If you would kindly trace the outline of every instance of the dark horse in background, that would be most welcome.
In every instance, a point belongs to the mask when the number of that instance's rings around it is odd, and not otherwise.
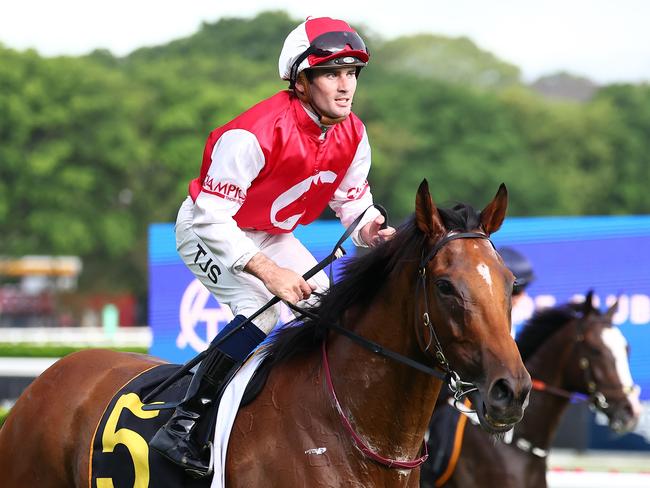
[[[522,418],[532,382],[509,331],[510,297],[514,278],[493,248],[488,236],[499,229],[506,214],[507,194],[504,184],[481,213],[462,203],[451,209],[437,209],[424,180],[417,192],[414,216],[398,230],[394,238],[347,264],[343,276],[324,297],[303,325],[284,327],[268,351],[268,378],[260,394],[239,411],[231,433],[226,470],[227,487],[419,487],[419,464],[425,434],[446,372],[460,391],[476,388],[472,394],[482,426],[494,433],[507,431]],[[76,353],[63,358],[37,378],[19,398],[0,433],[0,470],[3,487],[71,488],[89,486],[89,448],[94,431],[109,400],[128,380],[161,361],[144,356],[97,350]],[[402,362],[366,349],[343,332],[353,333],[434,371],[439,375],[428,374]],[[341,404],[337,410],[328,378]]]
[[[439,477],[436,484],[428,465],[422,469],[422,488],[430,488],[435,486],[468,488],[483,487],[516,488],[546,488],[547,455],[562,415],[575,395],[579,394],[608,417],[610,428],[619,433],[631,431],[638,421],[641,409],[638,397],[638,389],[633,383],[629,368],[627,343],[619,329],[612,324],[616,303],[603,314],[593,306],[593,294],[589,291],[583,303],[566,305],[537,312],[517,336],[517,343],[525,364],[533,379],[533,389],[524,419],[515,427],[512,436],[505,436],[506,443],[498,441],[467,421],[455,470],[447,472],[448,477]],[[436,428],[437,417],[452,407],[447,403],[437,406],[431,427]]]

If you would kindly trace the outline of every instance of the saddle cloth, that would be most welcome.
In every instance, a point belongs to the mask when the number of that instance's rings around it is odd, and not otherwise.
[[[184,470],[170,462],[148,447],[148,442],[155,433],[171,416],[173,409],[154,411],[143,411],[141,399],[181,366],[169,364],[154,367],[137,376],[122,387],[107,406],[97,427],[91,443],[90,464],[90,488],[177,488],[181,486],[193,488],[209,488],[210,480],[195,480],[185,474]],[[184,376],[157,396],[160,401],[177,401],[184,398],[191,376]]]
[[[90,464],[91,488],[176,488],[180,487],[199,488],[221,488],[225,486],[225,470],[226,454],[230,433],[245,389],[263,357],[257,353],[244,364],[224,390],[219,406],[214,434],[214,476],[199,480],[187,476],[182,468],[170,462],[148,446],[149,441],[157,431],[171,416],[173,409],[144,411],[141,399],[178,369],[181,365],[172,364],[156,366],[140,374],[127,383],[114,397],[108,405],[96,429],[91,445]],[[187,374],[157,396],[157,401],[166,402],[178,401],[184,398],[191,376]]]

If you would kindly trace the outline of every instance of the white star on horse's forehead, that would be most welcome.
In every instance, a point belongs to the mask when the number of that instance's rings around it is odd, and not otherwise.
[[[476,268],[478,272],[487,284],[490,290],[490,293],[492,293],[492,280],[491,276],[490,269],[485,263],[482,262],[478,264]]]

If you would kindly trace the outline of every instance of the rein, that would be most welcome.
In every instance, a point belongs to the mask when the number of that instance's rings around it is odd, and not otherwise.
[[[377,462],[389,468],[414,469],[423,464],[428,458],[428,450],[426,442],[423,442],[424,446],[424,454],[420,457],[411,461],[403,461],[387,458],[379,454],[373,450],[368,445],[356,432],[347,416],[344,412],[336,394],[331,376],[331,372],[327,355],[326,340],[322,341],[322,354],[323,366],[325,373],[329,391],[334,401],[336,409],[343,424],[347,431],[353,439],[356,446],[364,455]]]
[[[158,410],[174,408],[179,404],[173,402],[168,402],[163,404],[147,405],[150,401],[188,372],[208,355],[213,350],[243,328],[246,324],[250,323],[258,316],[268,309],[281,301],[280,297],[274,296],[259,309],[227,333],[217,340],[213,340],[206,349],[188,361],[174,373],[145,396],[142,401],[146,404],[143,408],[143,410]],[[385,220],[381,227],[386,229],[387,223],[387,213],[384,207],[378,204],[374,204],[367,207],[347,228],[335,245],[331,253],[304,274],[303,279],[308,280],[319,272],[332,264],[335,260],[340,258],[345,255],[345,251],[342,245],[357,227],[366,213],[370,208],[375,207],[383,215]],[[304,314],[304,310],[298,309],[297,310]]]
[[[544,392],[571,400],[575,398],[581,400],[579,401],[584,401],[588,400],[588,396],[580,393],[575,392],[571,392],[555,386],[548,384],[541,380],[536,379],[532,379],[532,388],[537,391]]]
[[[425,311],[423,315],[424,326],[428,328],[431,335],[425,351],[429,349],[433,338],[436,343],[436,358],[445,371],[442,372],[384,347],[359,335],[352,331],[337,324],[322,324],[323,327],[333,330],[345,336],[374,353],[391,359],[444,381],[453,393],[458,394],[457,401],[478,389],[471,383],[462,381],[457,373],[450,368],[430,319],[428,303],[426,295],[426,266],[435,256],[444,245],[453,240],[464,238],[477,238],[486,239],[493,245],[488,236],[482,233],[474,232],[466,232],[447,235],[438,242],[421,262],[418,270],[419,278],[417,292],[422,287],[424,294]],[[303,316],[318,320],[318,316],[308,310],[289,303],[284,303],[290,308]],[[343,239],[336,244],[339,247]]]
[[[458,239],[477,238],[486,239],[494,246],[486,234],[475,232],[465,232],[461,233],[450,233],[437,242],[426,256],[423,251],[418,271],[419,278],[416,289],[416,298],[422,288],[424,299],[423,325],[429,330],[429,340],[424,351],[428,351],[434,339],[435,341],[435,357],[444,372],[435,369],[388,349],[357,334],[337,324],[322,324],[327,328],[345,336],[374,353],[388,358],[435,377],[445,382],[451,391],[456,402],[462,401],[466,396],[479,389],[470,382],[461,381],[459,374],[451,368],[445,356],[430,317],[426,285],[426,268],[429,263],[448,242]],[[326,338],[322,344],[322,359],[328,386],[343,425],[351,436],[356,446],[364,455],[377,462],[390,468],[413,469],[424,463],[428,457],[426,442],[424,442],[424,455],[411,461],[401,461],[387,458],[372,450],[355,431],[348,418],[343,411],[333,386],[326,347]],[[319,319],[315,314],[291,304],[286,304],[298,313],[313,319]]]

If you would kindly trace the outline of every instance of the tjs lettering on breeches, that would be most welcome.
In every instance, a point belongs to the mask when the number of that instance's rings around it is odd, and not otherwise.
[[[189,197],[180,209],[176,224],[178,253],[184,262],[200,282],[207,288],[220,304],[228,306],[234,315],[249,317],[270,300],[273,296],[259,279],[243,271],[234,270],[222,261],[220,256],[212,251],[213,247],[197,235],[193,227],[193,203]],[[279,266],[290,269],[301,275],[316,265],[317,261],[292,233],[276,234],[245,230],[244,232],[262,252]],[[272,307],[255,319],[255,324],[267,335],[276,325],[280,315],[280,304]],[[323,293],[330,286],[327,274],[321,271],[308,281],[316,285],[316,292]],[[314,296],[307,301],[307,305],[318,299]]]
[[[218,280],[217,276],[222,273],[220,269],[215,263],[214,265],[211,257],[208,261],[204,263],[199,263],[199,261],[202,257],[207,255],[207,251],[200,245],[202,244],[197,243],[197,250],[196,255],[194,259],[194,263],[198,264],[199,268],[205,273],[212,282],[216,284]]]

